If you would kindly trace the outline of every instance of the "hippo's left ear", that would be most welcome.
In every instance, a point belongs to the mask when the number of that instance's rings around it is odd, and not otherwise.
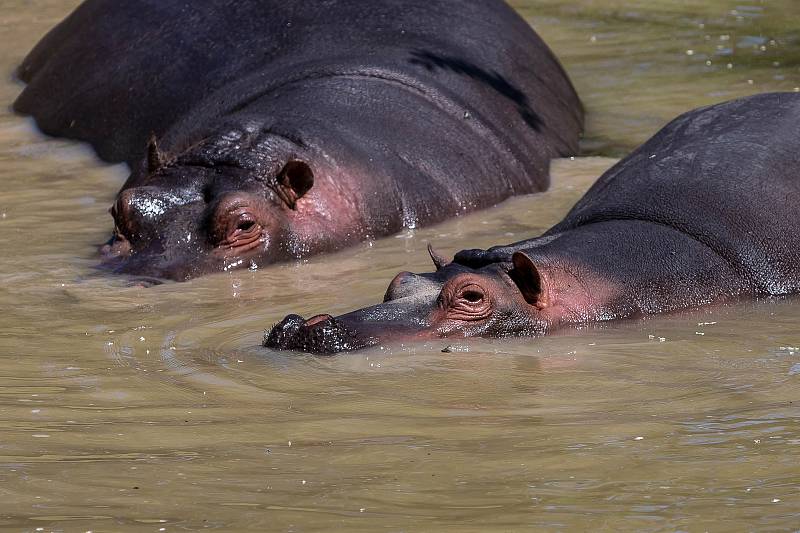
[[[515,252],[512,257],[513,269],[509,271],[509,275],[519,289],[526,302],[540,309],[543,309],[549,306],[549,292],[546,280],[542,273],[534,264],[530,257],[522,252]]]
[[[283,168],[277,176],[278,185],[277,190],[278,194],[288,207],[294,210],[296,209],[296,202],[306,194],[314,186],[314,173],[308,164],[302,161],[296,160],[290,160]]]

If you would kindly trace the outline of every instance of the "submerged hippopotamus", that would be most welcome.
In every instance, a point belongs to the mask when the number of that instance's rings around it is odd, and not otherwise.
[[[693,111],[681,116],[602,176],[561,222],[540,237],[492,249],[461,251],[451,263],[432,253],[437,272],[419,275],[401,273],[391,282],[382,304],[334,318],[323,314],[306,321],[293,314],[274,327],[265,340],[267,347],[328,354],[377,344],[383,341],[456,337],[539,336],[567,326],[668,312],[747,296],[787,294],[800,291],[800,93],[775,93],[752,97]]]
[[[38,44],[19,69],[19,77],[28,84],[14,105],[18,112],[33,115],[43,132],[90,142],[103,160],[127,162],[133,170],[111,210],[115,223],[114,236],[102,251],[115,271],[181,280],[221,269],[264,264],[323,252],[496,204],[508,197],[547,189],[549,159],[576,153],[584,115],[580,101],[557,59],[523,19],[501,0],[398,0],[384,3],[371,0],[238,0],[234,2],[166,0],[87,0]]]

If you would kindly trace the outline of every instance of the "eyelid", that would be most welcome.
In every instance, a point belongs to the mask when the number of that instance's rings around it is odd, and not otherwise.
[[[454,305],[461,299],[465,300],[464,293],[468,291],[473,291],[481,294],[481,300],[474,302],[469,302],[469,304],[478,304],[479,302],[488,300],[487,290],[480,284],[475,282],[472,277],[466,274],[462,274],[452,279],[443,289],[440,295],[441,302],[450,306]],[[469,288],[474,286],[474,290]]]
[[[249,207],[247,203],[242,199],[238,199],[230,205],[225,209],[225,214],[228,215],[232,214],[236,211],[240,209]]]

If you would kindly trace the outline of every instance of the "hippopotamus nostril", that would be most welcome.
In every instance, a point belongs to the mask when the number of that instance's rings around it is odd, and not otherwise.
[[[112,208],[113,213],[115,216],[124,220],[129,219],[134,214],[136,205],[138,204],[137,199],[137,189],[126,189],[119,194],[116,202],[114,208]]]
[[[321,314],[313,317],[309,319],[305,322],[305,326],[309,328],[328,321],[332,320],[334,318],[328,314]]]
[[[111,214],[114,219],[115,225],[115,238],[120,237],[130,240],[135,234],[139,230],[141,215],[139,208],[141,204],[139,194],[136,189],[126,189],[119,194],[115,203],[111,210]]]
[[[114,234],[110,240],[100,247],[99,251],[105,260],[111,260],[117,258],[127,257],[132,251],[132,247],[130,241],[119,230],[115,230]]]
[[[142,222],[146,221],[152,223],[161,218],[169,210],[176,206],[181,205],[192,199],[173,194],[168,194],[163,188],[150,186],[128,188],[121,192],[113,209],[118,216],[118,220],[137,222]]]

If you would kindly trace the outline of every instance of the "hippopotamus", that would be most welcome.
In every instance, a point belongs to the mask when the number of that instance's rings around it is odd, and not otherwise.
[[[291,314],[267,333],[266,347],[329,354],[399,340],[475,337],[540,336],[562,329],[597,322],[669,312],[748,297],[784,295],[800,291],[800,93],[775,93],[752,96],[683,114],[599,178],[563,220],[539,237],[485,250],[463,250],[451,262],[432,252],[436,271],[419,275],[402,272],[390,283],[382,304],[336,317],[322,314],[307,320]]]
[[[43,133],[90,142],[104,161],[128,163],[132,170],[110,210],[115,222],[113,237],[101,248],[108,268],[120,273],[183,280],[210,272],[303,258],[494,205],[509,197],[546,190],[550,159],[576,154],[583,123],[583,106],[559,61],[527,23],[501,0],[398,0],[384,3],[371,0],[252,0],[188,2],[183,0],[87,0],[40,41],[20,66],[17,75],[28,84],[15,103],[16,111],[33,116]]]

